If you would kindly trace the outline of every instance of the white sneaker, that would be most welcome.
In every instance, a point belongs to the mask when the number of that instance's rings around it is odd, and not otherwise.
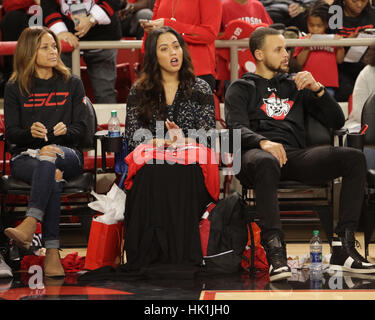
[[[13,276],[11,268],[6,264],[6,263],[3,257],[0,252],[0,278],[14,277]]]

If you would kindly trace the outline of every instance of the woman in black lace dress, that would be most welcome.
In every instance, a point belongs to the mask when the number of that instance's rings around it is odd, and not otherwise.
[[[170,272],[178,270],[179,266],[185,268],[190,266],[199,267],[202,262],[202,256],[199,233],[199,221],[208,203],[218,198],[219,188],[217,166],[194,164],[176,163],[150,164],[153,160],[139,166],[134,156],[146,143],[149,149],[169,153],[163,150],[178,150],[187,143],[192,148],[197,145],[193,139],[187,137],[188,131],[194,129],[208,131],[215,128],[215,112],[213,95],[209,86],[205,81],[195,77],[190,57],[182,37],[170,27],[162,27],[149,33],[145,43],[145,62],[142,74],[131,90],[127,101],[126,126],[125,133],[131,155],[126,158],[129,165],[129,174],[125,184],[128,191],[125,222],[125,247],[127,263],[119,268],[126,270],[135,270],[159,267]]]

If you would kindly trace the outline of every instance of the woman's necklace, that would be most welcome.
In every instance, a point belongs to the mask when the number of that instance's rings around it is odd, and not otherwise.
[[[181,0],[177,0],[176,6],[175,4],[175,0],[172,0],[172,15],[171,19],[172,21],[176,21],[175,17],[175,13],[177,9],[177,7],[178,7]]]

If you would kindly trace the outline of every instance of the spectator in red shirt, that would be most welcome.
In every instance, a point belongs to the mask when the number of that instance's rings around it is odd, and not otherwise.
[[[335,90],[339,85],[337,64],[343,63],[345,52],[343,47],[316,46],[318,47],[296,47],[294,54],[299,65],[305,70],[311,72],[315,79],[324,85],[329,93],[334,96]],[[321,34],[325,34],[328,28],[329,14],[329,6],[324,0],[317,0],[308,7],[306,13],[307,21],[307,25],[309,33],[305,38],[311,38],[312,35]],[[336,39],[342,38],[338,34],[333,37]]]
[[[265,23],[269,25],[274,23],[265,9],[262,3],[257,0],[222,0],[223,9],[222,14],[221,31],[224,31],[230,21],[237,19],[242,20],[254,25],[254,24]]]

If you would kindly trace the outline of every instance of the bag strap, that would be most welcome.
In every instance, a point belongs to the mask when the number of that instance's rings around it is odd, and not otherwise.
[[[216,205],[216,203],[214,202],[210,202],[206,207],[206,209],[202,216],[201,215],[201,219],[208,219],[209,216],[211,212]]]
[[[124,183],[127,176],[128,171],[128,167],[127,165],[124,169],[124,171],[121,177],[119,184],[118,183],[119,188],[123,190],[125,188],[125,184]]]
[[[250,271],[251,273],[255,273],[256,272],[255,267],[255,245],[254,234],[251,222],[247,224],[248,231],[249,229],[250,231],[250,236],[251,244],[250,246],[251,250],[250,255],[251,253],[251,260]]]

